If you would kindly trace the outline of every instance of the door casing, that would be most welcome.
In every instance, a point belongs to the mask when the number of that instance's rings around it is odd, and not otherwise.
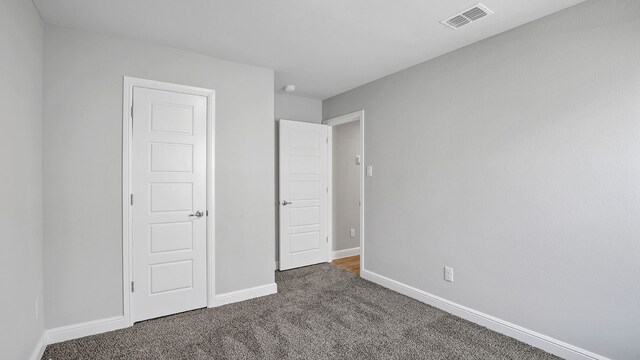
[[[207,98],[207,134],[206,157],[207,168],[206,175],[206,193],[207,198],[206,203],[208,214],[206,218],[207,229],[206,233],[207,261],[207,307],[214,307],[215,285],[215,193],[215,148],[214,144],[215,138],[215,90],[124,76],[123,81],[123,111],[122,124],[123,128],[122,151],[122,239],[123,306],[125,326],[132,326],[132,316],[131,295],[131,272],[133,260],[132,255],[132,214],[130,200],[132,186],[131,181],[132,170],[131,147],[133,141],[132,128],[133,87],[140,87],[203,96]]]

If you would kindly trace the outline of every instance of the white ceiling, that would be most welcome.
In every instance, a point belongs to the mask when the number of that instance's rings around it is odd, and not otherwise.
[[[286,84],[297,84],[296,95],[325,99],[379,78],[499,33],[578,3],[584,0],[480,0],[496,13],[458,30],[451,30],[438,22],[475,4],[478,0],[33,0],[45,20],[50,23],[141,40],[205,54],[223,59],[270,68],[276,71],[275,88],[278,92]]]

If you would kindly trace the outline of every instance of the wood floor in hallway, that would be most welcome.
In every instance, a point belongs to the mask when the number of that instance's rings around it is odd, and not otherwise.
[[[331,261],[335,264],[346,269],[347,270],[359,275],[360,275],[360,257],[361,256],[358,255],[354,256],[338,259]]]

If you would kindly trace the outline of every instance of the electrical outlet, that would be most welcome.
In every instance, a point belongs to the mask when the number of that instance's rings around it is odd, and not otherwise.
[[[355,229],[353,228],[351,229],[350,230],[350,238],[355,238],[356,234]]]
[[[445,266],[444,269],[444,280],[446,281],[453,282],[453,268],[451,267]]]
[[[38,320],[39,316],[39,298],[36,298],[35,305],[35,319]]]

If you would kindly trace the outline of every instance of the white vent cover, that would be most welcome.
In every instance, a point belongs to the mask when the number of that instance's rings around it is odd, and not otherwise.
[[[457,29],[494,13],[492,11],[482,4],[480,3],[474,6],[451,17],[441,21],[441,23],[453,29]]]

